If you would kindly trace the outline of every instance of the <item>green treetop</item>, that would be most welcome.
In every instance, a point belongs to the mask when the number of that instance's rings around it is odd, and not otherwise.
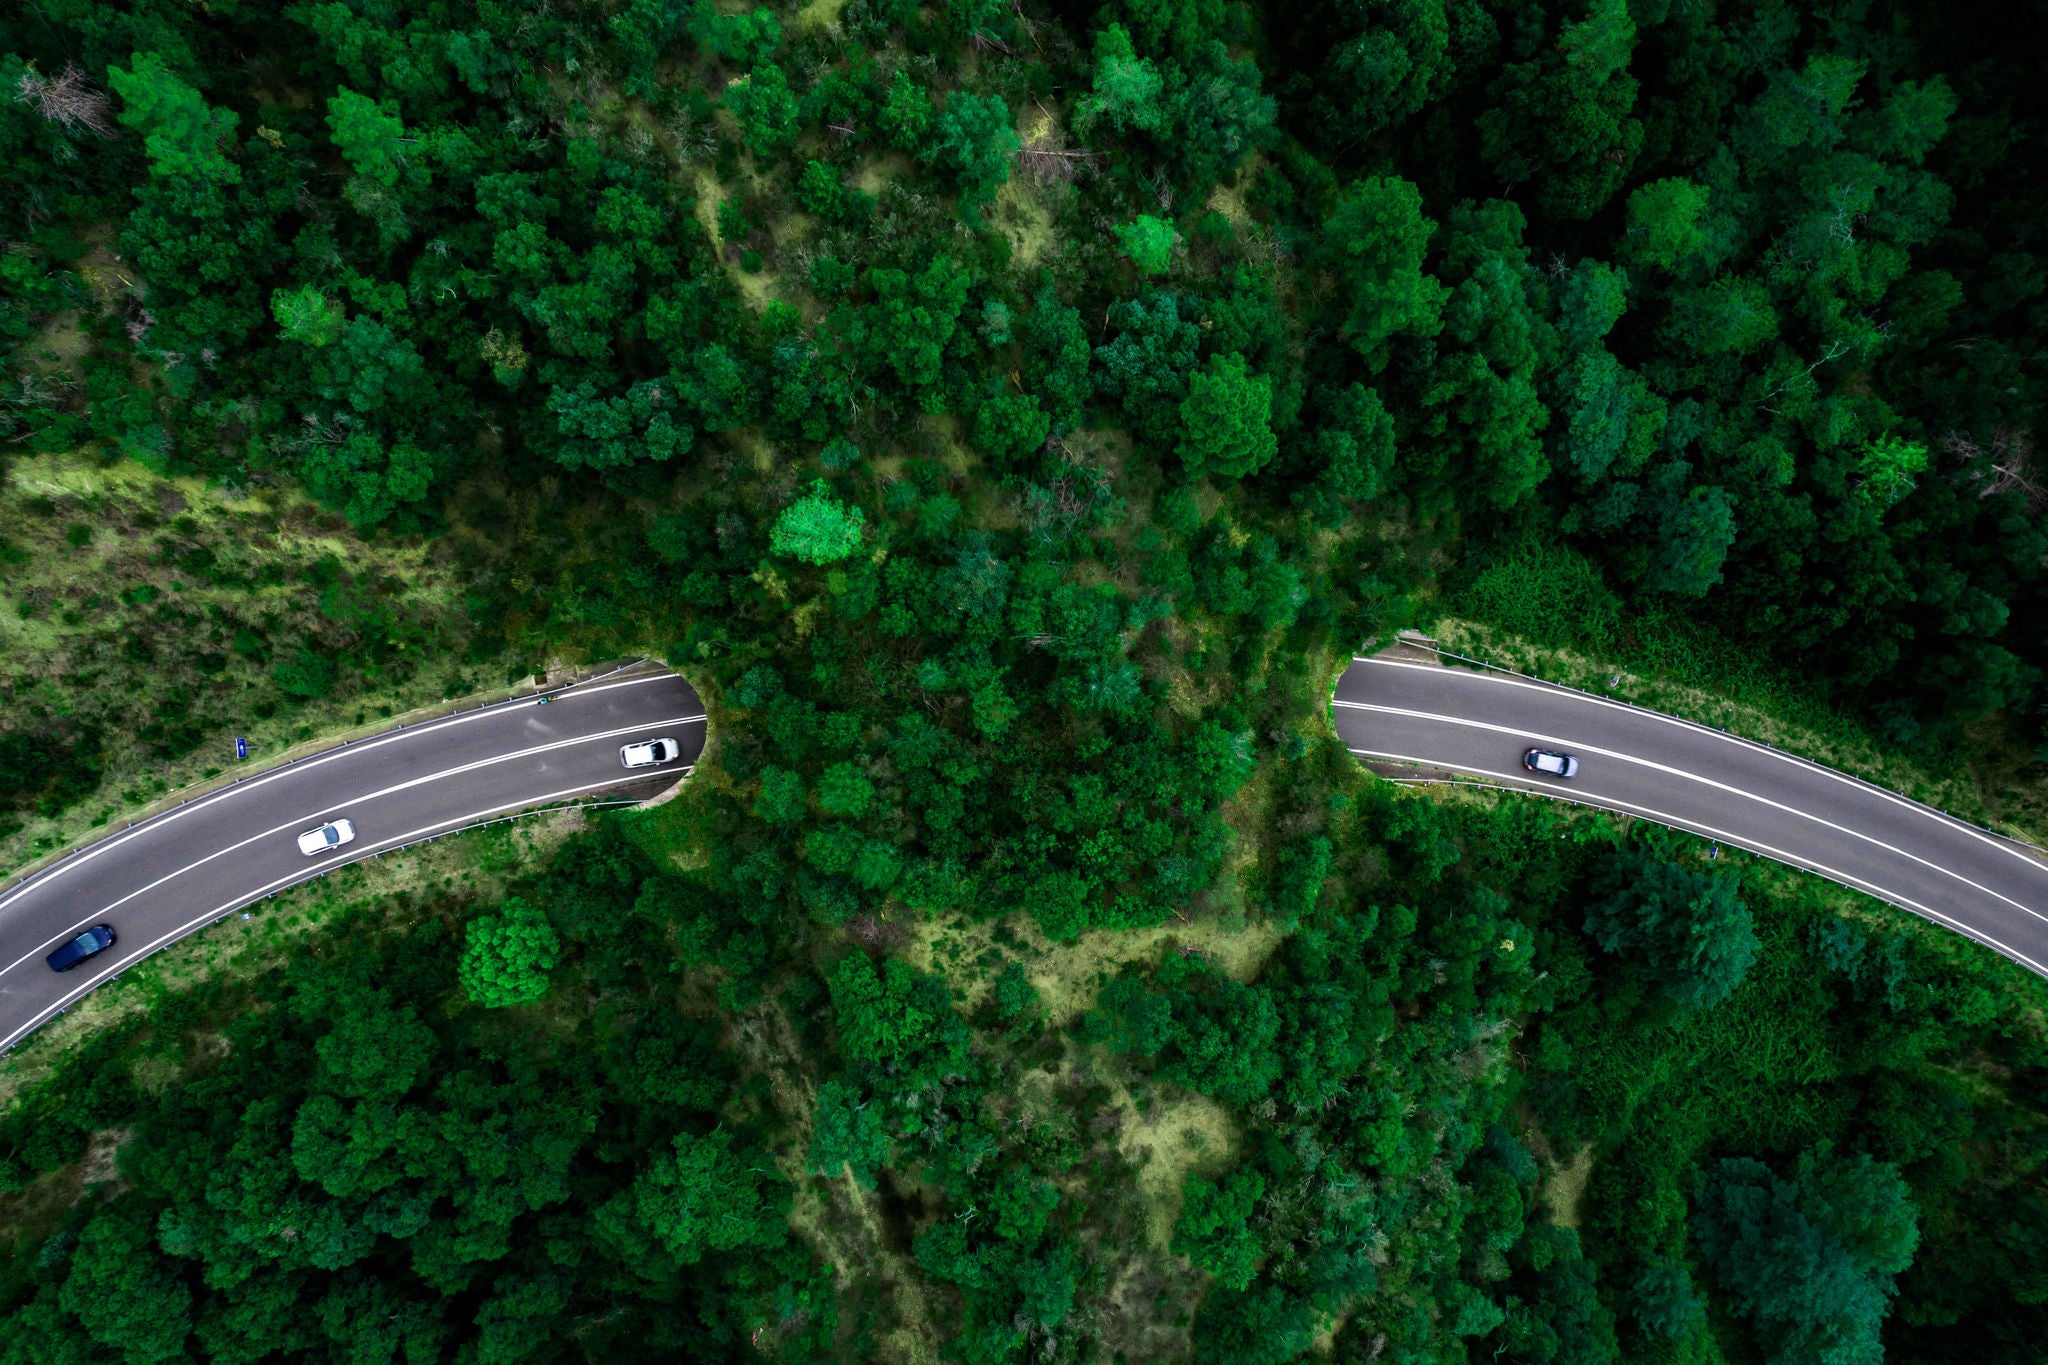
[[[1191,478],[1211,474],[1240,478],[1255,472],[1273,458],[1278,442],[1270,426],[1272,387],[1270,377],[1251,375],[1241,354],[1217,355],[1190,377],[1188,397],[1179,406],[1184,431],[1178,450]]]
[[[515,897],[507,900],[500,915],[480,917],[470,925],[465,949],[458,965],[458,977],[466,994],[476,1003],[491,1008],[531,1003],[542,998],[548,990],[548,971],[556,964],[561,949],[558,937],[542,913]]]
[[[861,544],[864,516],[860,509],[848,507],[831,497],[822,478],[814,483],[812,492],[782,511],[771,531],[771,545],[775,552],[817,565],[835,562],[854,554]]]
[[[1171,224],[1148,215],[1141,215],[1132,223],[1113,229],[1123,254],[1131,259],[1141,275],[1156,275],[1164,273],[1168,268],[1176,234]]]
[[[119,121],[143,134],[152,174],[167,181],[194,180],[211,184],[239,183],[242,173],[221,149],[221,142],[233,133],[239,118],[234,113],[209,107],[196,89],[185,84],[154,51],[135,53],[130,70],[109,67],[108,82],[124,103]]]

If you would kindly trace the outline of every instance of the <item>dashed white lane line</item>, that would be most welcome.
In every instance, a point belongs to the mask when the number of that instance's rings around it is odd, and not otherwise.
[[[101,841],[35,875],[0,898],[0,911],[33,888],[44,886],[68,872],[145,833],[155,831],[202,808],[264,786],[277,780],[375,749],[403,739],[413,739],[430,732],[440,732],[488,718],[496,718],[517,707],[512,703],[502,703],[396,730],[262,773],[241,783],[231,784]],[[600,691],[666,680],[681,680],[677,674],[655,674],[647,677],[570,690],[560,700],[565,703]]]
[[[1530,784],[1522,777],[1437,760],[1346,746],[1355,755],[1443,768],[1497,780],[1510,790],[1584,805],[1636,814],[1673,827],[1698,832],[1783,863],[1822,874],[1845,885],[1899,905],[1950,928],[2001,953],[2044,976],[2048,976],[2048,967],[1975,927],[1878,884],[1820,862],[1693,819],[1593,793],[1582,795]]]
[[[481,769],[569,747],[702,719],[698,717],[661,719],[557,741],[482,759],[412,779],[335,804],[327,804],[309,813],[278,823],[184,865],[89,913],[55,942],[81,931],[135,898],[145,894],[190,871],[274,835],[318,821],[327,816],[414,788]],[[47,944],[22,956],[0,971],[0,979],[47,949]],[[614,779],[598,785],[614,785],[622,779]]]
[[[2048,868],[2037,855],[2011,840],[1976,829],[1921,802],[1917,802],[1868,781],[1759,742],[1680,717],[1541,682],[1397,660],[1354,656],[1354,664],[1366,664],[1432,674],[1492,686],[1514,687],[1573,702],[1580,702],[1671,725],[1698,735],[1729,743],[1756,754],[1835,781],[1938,823],[1942,828],[1969,836],[2040,871]],[[1340,702],[1350,707],[1361,703]]]
[[[154,939],[140,950],[106,967],[0,1041],[1,1053],[51,1016],[114,975],[120,973],[167,944],[273,892],[313,878],[339,867],[430,835],[436,831],[465,824],[498,812],[555,801],[617,784],[609,779],[494,806],[429,824],[367,846],[350,855],[334,857],[240,895]]]
[[[1940,864],[1865,833],[1749,791],[1689,771],[1582,741],[1532,732],[1519,728],[1407,709],[1366,703],[1338,701],[1333,704],[1353,710],[1387,714],[1519,737],[1620,761],[1708,787],[1804,820],[1904,858],[2003,903],[2046,925],[2048,916]],[[1444,764],[1463,770],[1460,764]]]

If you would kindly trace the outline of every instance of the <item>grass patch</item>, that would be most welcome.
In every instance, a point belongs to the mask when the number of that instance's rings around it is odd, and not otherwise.
[[[0,677],[0,737],[17,745],[0,799],[0,868],[17,868],[77,840],[96,825],[134,817],[158,798],[234,767],[232,739],[246,736],[252,760],[274,759],[318,737],[383,727],[394,715],[503,680],[501,642],[477,639],[463,608],[459,574],[423,539],[360,540],[338,516],[277,489],[230,490],[73,452],[17,458],[0,493],[0,656],[33,663]]]

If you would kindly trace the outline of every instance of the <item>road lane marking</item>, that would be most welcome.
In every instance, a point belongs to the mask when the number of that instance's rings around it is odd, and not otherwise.
[[[76,934],[128,902],[200,866],[282,832],[357,805],[373,801],[413,788],[484,768],[595,741],[606,741],[627,735],[684,723],[675,717],[557,741],[472,762],[416,778],[337,803],[318,807],[318,812],[288,820],[216,850],[166,874],[96,910],[67,933]],[[32,951],[0,970],[0,979],[38,954]],[[629,777],[612,780],[600,785],[614,785],[635,780]]]
[[[275,892],[422,837],[447,826],[463,824],[497,812],[557,800],[616,785],[608,780],[490,807],[430,824],[366,847],[355,854],[322,863],[311,864],[306,871],[272,881],[250,893],[238,897],[152,941],[140,951],[104,968],[99,976],[91,978],[4,1039],[0,1039],[1,1053],[53,1015],[112,976],[138,963],[163,946],[201,928],[235,910]]]
[[[1569,702],[1579,701],[1676,726],[1704,736],[1729,742],[1761,756],[1772,758],[1807,772],[1822,775],[1933,820],[1944,828],[1968,835],[2038,870],[2048,870],[2041,858],[2013,840],[1981,831],[1944,813],[1868,781],[1786,751],[1688,719],[1602,697],[1557,684],[1467,670],[1454,670],[1438,665],[1354,656],[1354,664],[1369,664],[1453,676],[1487,685],[1511,686],[1545,693]]]
[[[1884,841],[1784,803],[1679,768],[1587,743],[1534,733],[1519,728],[1407,709],[1359,702],[1332,701],[1348,709],[1389,714],[1527,738],[1636,765],[1713,788],[1801,818],[1915,862],[2011,906],[2047,925],[2048,916],[1950,869]]]
[[[1436,760],[1378,751],[1347,747],[1353,754],[1441,768],[1498,780],[1505,790],[1563,800],[1570,803],[1640,815],[1675,828],[1708,835],[1734,847],[1743,848],[1795,868],[1820,873],[1852,889],[1856,889],[1929,918],[2003,954],[2041,975],[2048,976],[2048,967],[1969,924],[1888,889],[1881,884],[1833,868],[1818,861],[1778,849],[1692,819],[1594,793],[1580,795],[1530,783],[1526,778]]]
[[[304,772],[341,758],[369,751],[401,739],[406,739],[501,715],[521,702],[506,702],[392,731],[309,757],[303,762],[282,765],[239,783],[233,783],[106,838],[30,877],[0,898],[0,911],[34,887],[41,886],[141,834],[161,828],[194,811],[293,774]],[[670,673],[606,684],[605,688],[631,686],[668,679],[688,683],[677,674]],[[666,721],[662,724],[690,723],[707,719],[701,714],[684,721]],[[562,699],[576,695],[573,690]]]

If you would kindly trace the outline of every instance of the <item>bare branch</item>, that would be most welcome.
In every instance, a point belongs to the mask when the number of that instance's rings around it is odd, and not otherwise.
[[[83,71],[75,65],[68,63],[56,77],[46,77],[31,67],[18,78],[15,102],[34,107],[42,117],[68,131],[75,127],[82,127],[102,138],[112,138],[118,135],[112,116],[112,106],[107,96],[92,87]]]

